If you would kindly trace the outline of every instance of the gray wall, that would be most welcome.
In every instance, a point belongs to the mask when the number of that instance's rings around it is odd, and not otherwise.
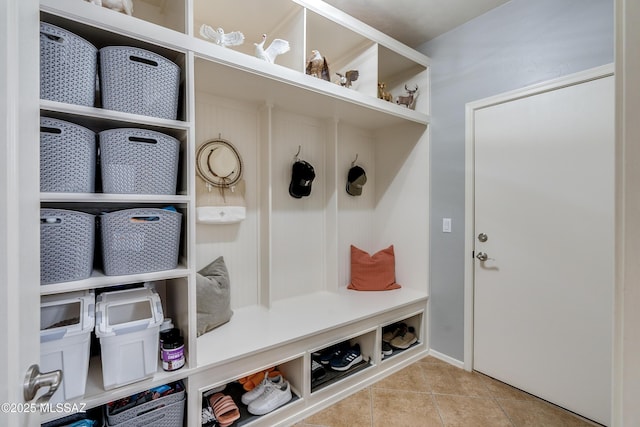
[[[430,320],[430,348],[460,361],[464,358],[464,219],[465,103],[597,66],[613,62],[614,41],[613,0],[513,0],[508,3],[422,45],[417,49],[432,58],[431,89],[432,108],[431,143],[431,245]],[[452,233],[442,233],[442,217],[452,218]]]

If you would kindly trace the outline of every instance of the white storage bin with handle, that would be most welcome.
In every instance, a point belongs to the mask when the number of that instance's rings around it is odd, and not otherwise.
[[[158,357],[159,328],[164,319],[161,301],[157,293],[147,288],[137,288],[119,291],[105,292],[96,297],[96,322],[95,333],[100,340],[104,390],[108,390],[144,379],[151,376],[157,371]]]
[[[84,395],[88,373],[91,331],[94,327],[95,296],[93,291],[86,290],[52,295],[41,296],[40,321],[40,371],[45,372],[61,369],[63,374],[61,385],[51,398],[50,403],[59,403]]]

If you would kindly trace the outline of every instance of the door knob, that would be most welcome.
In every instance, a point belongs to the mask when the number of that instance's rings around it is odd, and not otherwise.
[[[478,252],[476,256],[477,259],[481,261],[487,261],[489,259],[487,254],[483,252]]]
[[[30,366],[26,374],[23,386],[23,395],[26,402],[31,401],[35,396],[38,390],[43,387],[49,387],[49,390],[45,394],[38,398],[37,403],[47,403],[49,400],[58,389],[62,380],[62,370],[57,370],[45,373],[41,373],[39,370],[39,365],[35,364]]]

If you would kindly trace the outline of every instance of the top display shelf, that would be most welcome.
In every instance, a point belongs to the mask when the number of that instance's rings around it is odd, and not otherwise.
[[[321,1],[311,0],[218,0],[135,0],[133,17],[79,0],[41,0],[41,9],[55,26],[58,20],[68,20],[67,29],[81,33],[96,29],[107,38],[102,44],[113,44],[125,40],[168,57],[192,54],[200,60],[211,63],[212,70],[221,71],[218,66],[231,67],[227,75],[234,70],[243,71],[229,81],[205,82],[196,70],[194,88],[233,98],[244,98],[267,104],[287,105],[292,91],[285,87],[290,85],[314,96],[326,96],[340,105],[339,111],[349,109],[351,105],[373,113],[363,124],[367,126],[373,123],[385,125],[404,120],[422,124],[429,124],[429,58],[369,26]],[[237,31],[244,33],[244,43],[238,46],[222,47],[200,35],[202,24],[215,29],[221,28],[226,33]],[[276,57],[274,65],[255,58],[255,44],[260,42],[266,34],[266,47],[275,39],[287,40],[291,50]],[[314,49],[327,59],[330,72],[328,82],[306,75],[307,62]],[[243,81],[263,77],[271,97],[261,98],[264,94],[253,94],[242,88]],[[341,87],[339,73],[344,75],[349,70],[358,70],[358,77],[349,88]],[[400,104],[408,89],[418,88],[410,109]],[[391,98],[390,102],[380,100],[380,85]],[[228,93],[230,86],[239,92]],[[390,116],[380,121],[380,114]],[[183,74],[188,78],[190,73],[184,69]]]

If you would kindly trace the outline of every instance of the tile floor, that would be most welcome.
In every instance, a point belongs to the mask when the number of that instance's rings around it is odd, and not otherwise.
[[[552,427],[597,426],[573,414],[479,373],[470,373],[432,357],[427,357],[316,414],[298,423],[294,427],[406,427],[431,426],[462,427],[499,427],[503,426]]]

